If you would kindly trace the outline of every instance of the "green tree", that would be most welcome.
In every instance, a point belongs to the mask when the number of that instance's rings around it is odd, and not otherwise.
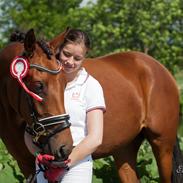
[[[80,7],[82,0],[56,0],[52,1],[48,0],[2,0],[0,6],[2,10],[2,19],[0,20],[1,30],[5,33],[6,37],[14,29],[26,30],[33,27],[39,35],[45,36],[45,38],[50,39],[62,31],[68,26],[82,28],[90,34],[93,44],[93,48],[90,54],[93,57],[119,51],[134,50],[145,52],[159,60],[173,72],[180,63],[183,58],[183,53],[182,49],[183,45],[182,39],[183,35],[183,0],[122,0],[99,0],[94,3],[90,0],[86,7]]]
[[[1,13],[2,13],[0,22],[1,28],[2,26],[1,31],[5,37],[9,37],[10,32],[11,32],[16,29],[23,31],[26,31],[31,28],[34,28],[36,32],[39,36],[47,38],[47,39],[52,38],[57,34],[64,30],[67,25],[67,19],[66,19],[68,12],[70,8],[77,8],[79,7],[82,0],[53,0],[55,1],[49,0],[2,0],[1,4],[0,5]]]
[[[79,27],[80,26],[89,30],[93,39],[93,49],[92,56],[96,56],[106,54],[110,52],[129,50],[138,50],[149,54],[159,60],[172,71],[176,68],[175,66],[179,65],[183,57],[183,53],[182,49],[183,45],[182,39],[183,35],[183,0],[145,0],[98,0],[96,4],[91,4],[87,7],[83,8],[82,11],[76,11],[70,8],[69,12],[74,18],[73,20],[71,15],[69,23],[73,21],[73,25],[77,26],[78,21],[80,21]]]

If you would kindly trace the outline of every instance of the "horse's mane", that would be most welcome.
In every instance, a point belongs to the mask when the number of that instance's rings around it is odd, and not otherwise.
[[[36,42],[39,44],[39,45],[43,50],[46,54],[49,59],[51,59],[51,55],[53,55],[53,54],[48,45],[44,40],[40,40]]]
[[[10,37],[10,42],[19,42],[23,43],[25,38],[25,35],[27,35],[23,32],[17,30],[11,34]],[[46,42],[47,41],[45,41],[41,39],[42,40],[38,40],[37,42],[38,44],[46,54],[49,59],[51,59],[51,55],[53,55],[53,54],[48,45]]]

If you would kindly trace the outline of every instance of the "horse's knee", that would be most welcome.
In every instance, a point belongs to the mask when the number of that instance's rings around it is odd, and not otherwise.
[[[115,163],[118,170],[118,172],[121,182],[126,183],[138,183],[139,181],[137,176],[136,167],[136,154],[135,156],[132,152],[128,151],[130,153],[120,153],[120,156],[114,156]]]
[[[138,180],[136,172],[134,167],[133,167],[127,163],[123,163],[119,168],[118,166],[118,173],[120,178],[123,183],[139,183],[139,180]]]
[[[138,136],[131,144],[127,144],[129,145],[122,148],[113,154],[113,155],[118,172],[121,182],[126,183],[138,183],[140,182],[138,178],[138,176],[136,170],[136,162],[138,150],[140,146],[143,139],[142,137]]]

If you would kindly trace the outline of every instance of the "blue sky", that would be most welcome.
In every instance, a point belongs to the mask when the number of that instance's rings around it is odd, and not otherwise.
[[[86,5],[88,1],[91,1],[95,3],[97,0],[83,0],[81,4],[81,7]]]

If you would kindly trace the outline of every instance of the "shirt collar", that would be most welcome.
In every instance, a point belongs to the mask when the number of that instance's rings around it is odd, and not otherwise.
[[[86,71],[85,68],[81,68],[80,73],[79,71],[79,76],[75,79],[72,81],[68,83],[67,82],[66,89],[67,89],[72,87],[76,85],[83,85],[86,81],[87,80],[89,75]]]

